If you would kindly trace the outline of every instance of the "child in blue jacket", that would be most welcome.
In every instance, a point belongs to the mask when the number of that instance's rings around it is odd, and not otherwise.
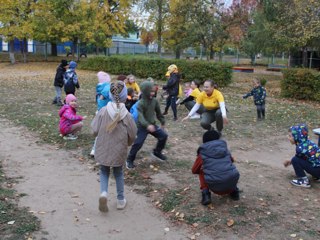
[[[256,79],[254,79],[253,82],[254,87],[253,88],[251,91],[243,96],[243,99],[245,99],[250,96],[253,96],[254,102],[255,106],[256,104],[257,112],[257,117],[258,121],[265,119],[265,106],[266,90],[261,84],[260,80]]]
[[[284,162],[285,167],[292,165],[294,169],[297,179],[294,179],[290,182],[295,186],[310,188],[311,186],[309,180],[305,172],[306,172],[313,176],[313,180],[319,181],[320,177],[320,150],[317,144],[312,141],[308,139],[308,127],[304,124],[301,124],[290,127],[289,134],[288,138],[291,144],[296,145],[296,153],[294,157],[290,160]]]

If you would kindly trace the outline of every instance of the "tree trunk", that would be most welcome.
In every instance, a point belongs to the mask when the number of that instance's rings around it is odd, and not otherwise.
[[[157,29],[157,35],[158,47],[157,51],[159,55],[161,55],[162,41],[162,35],[163,15],[162,10],[163,12],[162,5],[163,0],[159,0],[158,2],[157,0],[158,6],[158,12]]]
[[[213,60],[214,58],[214,50],[212,46],[210,48],[210,60]]]
[[[72,51],[71,49],[72,53],[72,54],[73,59],[76,51],[77,43],[77,38],[74,38],[73,42]]]
[[[305,46],[303,49],[302,63],[303,67],[308,67],[308,55],[307,57],[308,53],[307,49]]]
[[[16,60],[15,62],[14,49],[14,40],[10,40],[9,43],[9,56],[11,64],[15,64]]]
[[[28,49],[28,42],[26,38],[24,38],[23,41],[23,62],[26,63],[27,63],[27,59]]]
[[[176,59],[180,59],[181,55],[180,47],[179,49],[178,47],[175,51],[175,57]]]
[[[57,56],[58,55],[57,52],[57,44],[56,43],[52,43],[51,41],[51,56]],[[47,48],[47,43],[46,46]]]

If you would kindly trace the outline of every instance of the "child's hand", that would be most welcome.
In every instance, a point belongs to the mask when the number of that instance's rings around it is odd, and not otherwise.
[[[291,165],[291,161],[289,160],[287,160],[283,163],[284,167],[289,167],[287,166]]]
[[[83,116],[82,118],[84,121],[87,117],[88,116]]]
[[[190,116],[187,116],[181,120],[182,122],[190,118],[188,117]]]
[[[148,125],[147,130],[152,133],[153,132],[157,131],[156,130],[156,129],[154,125]]]

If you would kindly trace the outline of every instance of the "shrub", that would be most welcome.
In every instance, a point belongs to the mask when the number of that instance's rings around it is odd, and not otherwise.
[[[317,71],[301,68],[294,69],[289,69],[283,70],[284,77],[281,83],[281,95],[284,97],[299,99],[304,100],[311,100],[320,101],[320,75]]]
[[[208,79],[212,79],[220,86],[226,86],[231,82],[232,74],[232,64],[228,63],[217,63],[202,61],[195,61],[155,58],[124,56],[112,56],[110,57],[98,57],[90,58],[80,63],[79,68],[84,69],[98,71],[105,71],[115,75],[122,74],[132,74],[140,78],[144,78],[151,77],[160,80],[166,80],[165,75],[167,68],[170,64],[175,64],[177,65],[182,76],[182,81],[189,81],[197,79],[203,82]]]

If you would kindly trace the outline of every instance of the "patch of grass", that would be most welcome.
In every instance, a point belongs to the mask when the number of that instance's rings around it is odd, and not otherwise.
[[[1,177],[0,180],[0,239],[17,239],[23,239],[33,232],[39,230],[40,224],[39,220],[35,216],[28,212],[28,208],[22,208],[18,207],[17,203],[18,199],[16,197],[16,192],[12,189],[8,189],[4,187],[4,183],[5,177]],[[0,167],[0,175],[4,176],[1,166]],[[15,221],[11,226],[7,223],[11,221]]]
[[[170,191],[166,192],[161,201],[162,207],[161,205],[162,210],[166,212],[170,211],[180,205],[181,202],[183,198],[184,197],[179,194],[180,191],[174,190],[168,190]]]

